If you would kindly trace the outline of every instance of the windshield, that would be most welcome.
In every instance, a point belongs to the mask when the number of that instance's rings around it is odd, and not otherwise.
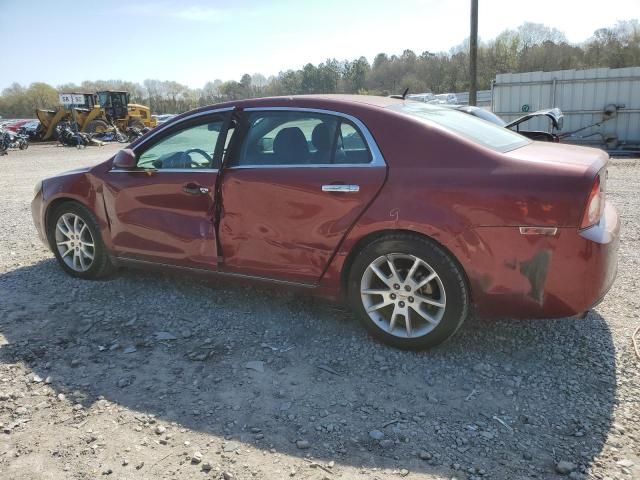
[[[413,102],[404,102],[404,103],[391,106],[390,109],[418,119],[427,124],[437,124],[478,144],[499,152],[506,152],[523,146],[529,143],[528,139],[512,131],[468,114],[447,107]]]
[[[107,102],[107,94],[103,92],[99,93],[98,94],[98,99],[99,103],[101,106],[105,106]]]

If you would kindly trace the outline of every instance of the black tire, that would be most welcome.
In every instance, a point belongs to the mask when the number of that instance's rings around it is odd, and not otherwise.
[[[94,215],[83,205],[74,201],[69,201],[56,206],[49,216],[47,227],[47,237],[52,250],[59,264],[68,275],[79,278],[91,280],[95,280],[108,277],[114,270],[114,269],[101,237],[97,221]],[[74,270],[66,264],[61,255],[56,244],[55,229],[59,218],[66,213],[70,213],[76,215],[81,218],[89,230],[93,239],[94,247],[94,258],[89,268],[82,272]]]
[[[110,128],[108,123],[101,119],[94,119],[88,123],[84,131],[86,133],[90,134],[103,133],[108,132]]]
[[[383,342],[400,349],[417,350],[433,347],[443,342],[455,334],[469,314],[470,295],[465,276],[458,265],[444,249],[434,242],[416,235],[398,233],[379,238],[366,246],[356,256],[351,266],[347,279],[347,295],[351,307],[370,334]],[[387,332],[372,319],[366,311],[361,295],[361,281],[366,270],[373,261],[391,253],[412,255],[425,261],[438,275],[446,292],[446,305],[440,321],[432,330],[422,336],[400,337]]]
[[[27,141],[22,141],[19,146],[20,151],[21,150],[25,150],[27,149],[29,145]]]
[[[127,135],[119,131],[116,134],[116,141],[119,143],[129,143],[129,139]]]

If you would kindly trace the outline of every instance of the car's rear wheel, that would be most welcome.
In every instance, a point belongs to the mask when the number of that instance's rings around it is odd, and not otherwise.
[[[85,207],[75,202],[65,202],[54,209],[48,227],[48,237],[55,256],[64,271],[72,276],[87,279],[95,279],[102,278],[110,274],[113,268],[101,238],[97,222],[92,213]]]
[[[354,260],[348,277],[348,292],[350,303],[369,332],[386,343],[402,349],[419,349],[431,347],[443,342],[454,334],[462,324],[469,312],[469,295],[464,275],[456,263],[445,250],[435,243],[424,238],[405,234],[398,234],[381,238],[367,245]]]

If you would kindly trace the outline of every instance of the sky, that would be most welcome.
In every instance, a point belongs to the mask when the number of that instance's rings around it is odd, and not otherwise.
[[[117,79],[141,82],[145,79],[174,80],[195,88],[215,79],[238,80],[244,73],[274,75],[281,71],[300,68],[307,63],[318,64],[328,58],[343,60],[365,56],[371,62],[377,53],[399,54],[407,48],[417,53],[447,51],[469,36],[469,0],[223,0],[137,0],[127,3],[121,1],[21,0],[0,0],[0,42],[3,46],[0,90],[15,82],[26,85],[39,80],[53,85],[86,80]],[[545,24],[563,31],[570,42],[578,43],[588,39],[597,28],[614,25],[617,20],[640,18],[640,0],[526,0],[479,0],[479,37],[487,41],[506,29],[512,29],[526,21]]]

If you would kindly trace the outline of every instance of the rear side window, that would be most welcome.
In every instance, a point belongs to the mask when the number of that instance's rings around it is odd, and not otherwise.
[[[364,138],[357,127],[347,120],[334,115],[311,112],[295,111],[261,111],[251,112],[245,117],[243,128],[246,132],[241,146],[230,162],[230,166],[255,166],[357,164],[368,163],[373,159]]]
[[[388,108],[423,121],[427,124],[437,124],[452,132],[490,149],[500,152],[506,152],[523,146],[529,143],[528,139],[510,130],[448,107],[435,105],[424,104],[417,102],[405,102]]]

